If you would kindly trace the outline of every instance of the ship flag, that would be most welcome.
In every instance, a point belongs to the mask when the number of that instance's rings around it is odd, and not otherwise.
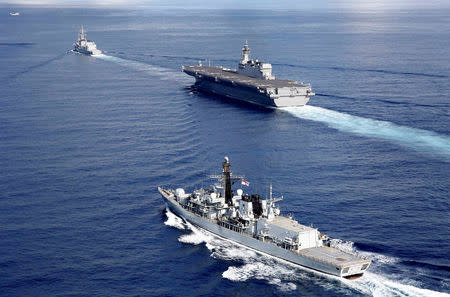
[[[251,184],[249,182],[244,179],[242,179],[241,182],[242,185],[248,186]]]

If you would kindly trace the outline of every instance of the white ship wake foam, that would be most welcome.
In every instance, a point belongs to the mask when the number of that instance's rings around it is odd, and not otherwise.
[[[184,221],[182,219],[171,212],[166,207],[166,211],[167,221],[164,222],[165,225],[171,226],[181,230],[186,229]]]
[[[93,55],[93,57],[108,61],[139,71],[145,72],[151,75],[151,76],[155,76],[163,80],[172,80],[174,79],[179,80],[188,81],[188,79],[182,72],[178,72],[172,69],[162,67],[141,62],[133,60],[130,60],[108,55],[104,54],[97,55]]]
[[[420,284],[409,279],[396,280],[390,275],[383,273],[383,264],[397,262],[398,259],[380,254],[360,251],[355,248],[352,242],[333,240],[333,246],[352,253],[370,257],[373,261],[370,270],[376,272],[367,272],[360,278],[356,280],[349,280],[330,275],[293,265],[282,260],[260,254],[252,250],[213,235],[207,231],[197,228],[174,214],[170,210],[166,209],[167,220],[165,224],[176,228],[189,230],[191,233],[181,235],[178,240],[184,243],[198,245],[203,243],[211,252],[211,257],[227,261],[234,261],[222,274],[223,278],[237,282],[243,282],[250,279],[264,280],[269,284],[276,286],[281,291],[296,291],[298,283],[303,283],[307,282],[321,287],[325,290],[337,290],[350,296],[355,290],[364,294],[375,296],[387,296],[450,297],[448,294],[426,289],[419,288]],[[312,277],[313,274],[319,277]],[[236,262],[241,265],[234,264]]]
[[[341,131],[353,133],[364,136],[372,137],[387,140],[405,147],[407,147],[423,153],[430,153],[450,161],[450,137],[431,131],[398,125],[388,121],[383,121],[360,117],[323,108],[314,106],[307,105],[302,107],[289,107],[280,109],[298,118],[320,122],[326,124],[330,127]]]

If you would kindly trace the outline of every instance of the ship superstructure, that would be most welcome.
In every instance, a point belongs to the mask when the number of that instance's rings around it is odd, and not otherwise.
[[[346,278],[361,276],[369,266],[371,261],[347,253],[330,246],[328,237],[320,233],[317,228],[300,224],[292,218],[280,214],[280,210],[277,204],[283,198],[272,198],[272,187],[270,187],[270,197],[264,199],[257,194],[244,194],[242,189],[232,190],[232,184],[243,177],[231,174],[229,158],[225,157],[222,175],[210,176],[221,181],[210,189],[203,189],[195,190],[191,193],[186,193],[181,187],[175,190],[158,188],[170,210],[187,221],[220,237],[236,242],[262,253],[322,272]]]
[[[196,80],[196,87],[201,90],[227,97],[244,101],[263,106],[270,107],[302,106],[306,104],[313,95],[316,95],[312,92],[311,85],[289,80],[284,80],[276,79],[272,72],[272,64],[250,59],[250,49],[247,42],[243,46],[241,59],[236,70],[218,66],[219,67],[203,66],[201,62],[196,66],[183,66],[182,71],[189,75],[194,76]]]
[[[78,35],[78,39],[77,40],[74,44],[74,51],[77,52],[87,55],[99,55],[102,53],[101,52],[93,41],[87,39],[87,35],[85,31],[83,26],[82,26]]]

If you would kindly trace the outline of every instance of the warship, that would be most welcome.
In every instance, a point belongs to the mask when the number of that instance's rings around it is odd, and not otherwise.
[[[87,39],[87,35],[84,30],[83,26],[82,26],[78,35],[78,39],[74,44],[74,49],[73,51],[83,54],[88,55],[100,55],[101,51],[97,48],[95,42],[92,41]]]
[[[202,66],[201,60],[197,66],[182,66],[182,71],[196,78],[195,87],[201,91],[203,91],[271,108],[297,106],[304,106],[314,94],[310,84],[299,83],[295,81],[276,79],[272,72],[272,64],[250,59],[250,51],[247,40],[242,49],[242,56],[238,66],[237,70],[230,69],[220,66],[215,67],[207,66]]]
[[[242,185],[249,185],[243,176],[236,176],[231,173],[229,159],[225,156],[222,175],[209,176],[220,181],[208,189],[201,189],[195,190],[191,193],[186,193],[183,188],[171,189],[157,188],[164,199],[168,209],[188,222],[217,236],[244,246],[257,252],[287,261],[291,263],[336,276],[352,279],[363,275],[371,263],[371,260],[358,257],[330,246],[330,238],[319,232],[317,228],[300,224],[291,217],[281,215],[279,207],[276,203],[284,198],[273,198],[271,185],[269,198],[264,199],[257,194],[244,194],[242,189],[233,190],[231,185],[240,180]]]

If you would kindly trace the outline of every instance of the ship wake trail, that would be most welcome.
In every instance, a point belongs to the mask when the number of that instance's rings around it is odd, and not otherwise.
[[[413,285],[413,280],[409,281],[407,277],[398,276],[402,281],[394,280],[392,275],[383,272],[383,265],[397,263],[398,259],[375,253],[359,251],[355,248],[352,242],[347,242],[337,239],[332,241],[333,246],[350,253],[363,255],[374,259],[371,268],[377,273],[367,272],[360,278],[356,280],[350,280],[295,266],[281,260],[275,260],[274,258],[259,254],[254,251],[215,236],[184,221],[166,208],[167,220],[164,224],[180,229],[188,229],[192,233],[181,235],[178,240],[183,243],[197,245],[204,243],[211,252],[211,257],[232,262],[230,266],[221,274],[223,278],[237,282],[242,282],[252,279],[263,280],[285,292],[297,290],[297,287],[302,288],[304,284],[313,282],[312,285],[321,287],[325,290],[338,286],[343,295],[351,295],[356,291],[369,295],[376,296],[423,296],[450,297],[450,294],[419,288],[420,284]],[[313,277],[314,273],[320,277]],[[236,262],[241,263],[236,266]]]
[[[405,284],[395,281],[393,281],[382,275],[378,275],[370,272],[366,272],[364,276],[357,280],[344,280],[347,284],[349,286],[361,292],[375,296],[403,296],[432,297],[446,297],[450,296],[449,294],[444,293],[426,289],[419,288],[413,285]]]
[[[411,280],[404,276],[408,274],[408,271],[400,264],[401,259],[373,252],[361,251],[355,248],[354,243],[350,241],[343,241],[339,239],[334,239],[330,242],[332,246],[348,253],[372,259],[371,271],[367,271],[360,279],[354,280],[340,279],[349,287],[369,295],[376,296],[424,296],[422,297],[431,296],[445,296],[449,297],[450,295],[436,291],[419,288],[422,285],[416,281]],[[390,274],[385,273],[387,266],[391,266],[396,265],[398,271],[403,271],[400,273]]]
[[[29,66],[27,68],[16,73],[6,77],[6,79],[14,79],[22,75],[26,74],[44,66],[45,66],[66,56],[66,53],[61,53],[63,54],[60,54],[47,60],[41,62],[37,64]]]
[[[364,136],[372,137],[387,140],[400,145],[425,153],[430,153],[446,160],[450,160],[450,137],[431,131],[398,125],[391,122],[359,117],[315,106],[305,106],[301,107],[290,107],[281,109],[296,117],[300,118],[324,123],[333,128],[341,131],[353,133]]]
[[[295,269],[289,266],[277,265],[275,260],[259,255],[255,252],[246,248],[234,244],[228,241],[219,238],[204,230],[198,228],[189,223],[184,221],[166,208],[166,212],[167,220],[164,224],[180,229],[189,229],[191,233],[182,235],[177,239],[181,242],[188,244],[198,245],[203,243],[211,252],[211,257],[218,259],[243,262],[243,265],[238,267],[231,266],[221,274],[225,278],[234,281],[245,281],[248,279],[256,279],[265,280],[269,283],[274,285],[282,291],[291,291],[296,289],[297,287],[294,283],[288,280],[294,273]],[[297,276],[295,279],[299,279]]]
[[[149,74],[154,77],[158,77],[159,79],[166,80],[178,80],[189,81],[181,72],[176,72],[175,70],[158,66],[145,63],[133,60],[130,60],[108,55],[102,54],[97,55],[93,55],[93,57],[118,64],[138,71],[145,72]]]

